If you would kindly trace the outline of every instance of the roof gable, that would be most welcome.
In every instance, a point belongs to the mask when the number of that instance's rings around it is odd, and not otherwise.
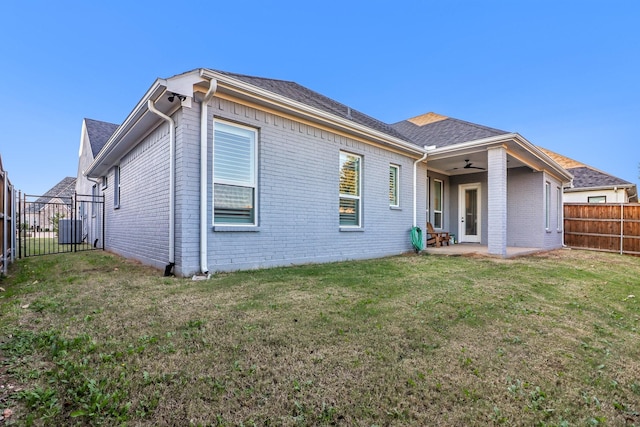
[[[438,115],[434,113],[427,114],[393,124],[392,127],[406,136],[415,143],[421,145],[434,145],[439,148],[440,147],[449,146],[471,141],[507,134],[508,132],[448,117]],[[420,125],[416,123],[425,123]]]
[[[119,126],[119,125],[111,123],[85,118],[85,122],[90,145],[92,152],[94,158]]]
[[[559,154],[547,149],[541,147],[537,147],[542,151],[563,167],[567,169],[573,168],[584,167],[588,166],[584,164],[575,160]]]
[[[75,177],[66,177],[49,190],[41,197],[36,200],[37,203],[45,203],[49,202],[53,198],[65,199],[65,198],[69,199],[73,197],[75,193],[76,179]]]

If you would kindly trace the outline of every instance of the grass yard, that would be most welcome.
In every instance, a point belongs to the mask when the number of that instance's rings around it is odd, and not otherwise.
[[[293,426],[324,425],[383,426],[465,426],[484,425],[569,426],[640,426],[640,258],[581,251],[564,250],[510,260],[466,257],[404,256],[377,260],[314,265],[215,275],[209,282],[160,277],[161,273],[101,251],[30,258],[13,265],[8,276],[0,280],[0,384],[0,410],[11,409],[14,414],[2,421],[7,425],[136,425]]]
[[[20,242],[20,248],[21,254],[26,257],[45,254],[51,254],[91,250],[95,249],[90,243],[86,242],[71,244],[58,244],[59,240],[53,233],[45,232],[41,232],[35,237],[23,237]],[[54,235],[54,237],[41,237],[44,236],[49,236]]]

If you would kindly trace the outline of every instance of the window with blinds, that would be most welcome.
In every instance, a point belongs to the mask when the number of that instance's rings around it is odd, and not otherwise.
[[[340,173],[339,196],[339,226],[356,227],[361,227],[361,157],[356,155],[340,152]]]
[[[213,152],[214,178],[214,194],[213,198],[214,208],[214,224],[245,225],[256,225],[256,210],[257,164],[256,157],[257,133],[255,129],[215,120],[214,125],[214,148]]]
[[[389,170],[389,203],[391,207],[399,207],[399,166],[395,165],[390,165]]]

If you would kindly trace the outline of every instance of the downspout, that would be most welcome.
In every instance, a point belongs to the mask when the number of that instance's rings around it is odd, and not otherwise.
[[[207,230],[207,192],[208,176],[207,172],[208,158],[207,154],[208,148],[208,103],[214,95],[217,89],[217,80],[211,78],[208,90],[201,104],[200,142],[200,270],[203,275],[208,275],[207,256],[208,249],[207,240],[208,235]]]
[[[425,147],[425,151],[422,157],[414,162],[413,167],[413,225],[410,232],[411,236],[411,242],[414,249],[416,253],[420,253],[424,248],[423,244],[422,231],[417,225],[417,164],[425,160],[427,157],[426,145]]]
[[[175,167],[175,123],[173,119],[156,108],[153,102],[149,99],[147,103],[149,111],[156,114],[168,123],[170,128],[169,139],[170,162],[169,169],[169,264],[165,268],[164,276],[170,276],[172,271],[175,266],[175,181],[174,175]]]
[[[93,182],[96,186],[97,190],[98,188],[99,182],[97,179],[93,179],[85,175],[85,173],[83,170],[83,175],[88,181]],[[103,210],[102,208],[103,215],[100,221],[100,223],[104,225],[104,211],[105,207],[103,202]],[[93,243],[93,247],[96,248],[99,240],[100,239],[96,238]],[[103,242],[103,251],[105,246],[104,241],[105,237],[104,232],[100,234],[102,234]],[[93,211],[94,208],[92,207],[92,214],[96,214]],[[93,194],[92,196],[92,201],[93,199]],[[103,201],[104,203],[104,198]],[[92,205],[93,206],[93,202]]]
[[[413,165],[413,227],[417,227],[417,166],[420,162],[424,161],[427,157],[427,146],[424,146],[425,151],[423,157],[415,161]]]

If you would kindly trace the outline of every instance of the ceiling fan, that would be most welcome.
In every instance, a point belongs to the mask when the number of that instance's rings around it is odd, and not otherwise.
[[[473,164],[469,159],[465,159],[465,164],[462,168],[463,169],[471,169],[486,170],[486,169],[481,167],[473,166]],[[461,168],[455,167],[451,169],[448,170],[454,170],[461,169]]]

